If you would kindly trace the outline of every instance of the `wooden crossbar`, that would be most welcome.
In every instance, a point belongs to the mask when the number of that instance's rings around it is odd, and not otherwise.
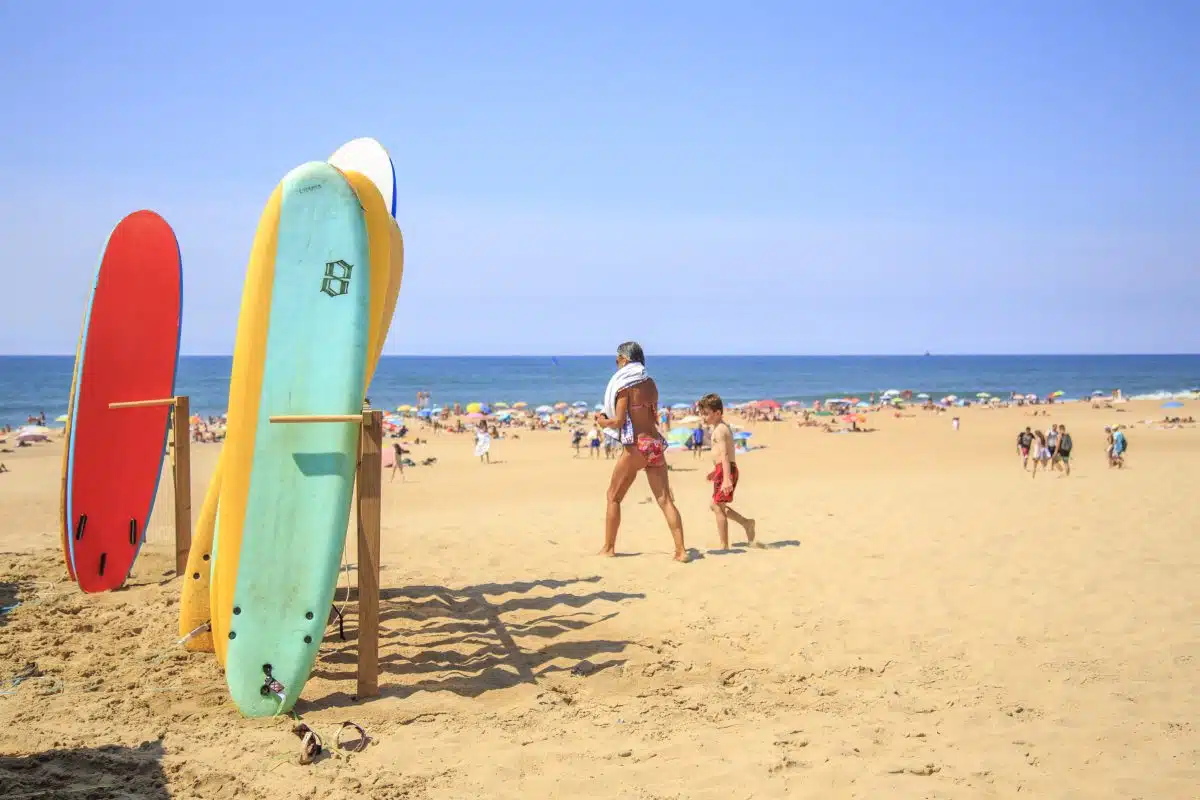
[[[140,408],[145,407],[168,406],[174,406],[179,398],[174,398],[152,399],[109,403],[109,409]]]

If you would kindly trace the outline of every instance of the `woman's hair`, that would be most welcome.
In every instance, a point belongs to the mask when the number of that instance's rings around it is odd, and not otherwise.
[[[617,354],[631,361],[645,365],[645,357],[643,349],[641,345],[635,341],[628,341],[619,345],[617,349]]]

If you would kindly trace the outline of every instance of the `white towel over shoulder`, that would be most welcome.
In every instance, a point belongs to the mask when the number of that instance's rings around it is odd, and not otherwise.
[[[650,379],[650,375],[646,370],[644,365],[636,362],[631,362],[617,370],[611,378],[606,388],[603,401],[603,413],[611,419],[615,417],[615,406],[617,394],[624,389]],[[631,422],[627,417],[623,422],[619,437],[623,444],[631,444],[633,439]],[[612,437],[617,438],[618,434],[611,429],[605,429],[605,434]]]

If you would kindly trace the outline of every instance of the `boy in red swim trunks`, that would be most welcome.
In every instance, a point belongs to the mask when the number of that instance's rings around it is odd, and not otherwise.
[[[730,507],[738,483],[739,473],[735,459],[733,434],[730,427],[723,419],[723,402],[717,394],[707,394],[698,402],[698,410],[704,422],[712,427],[712,452],[716,468],[706,477],[713,483],[712,509],[715,515],[721,550],[729,550],[728,521],[732,519],[744,528],[749,546],[758,548],[763,546],[755,540],[755,521],[744,516]]]

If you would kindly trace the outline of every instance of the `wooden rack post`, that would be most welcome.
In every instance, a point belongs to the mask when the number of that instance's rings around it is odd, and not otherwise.
[[[171,406],[173,410],[173,436],[175,451],[173,460],[172,478],[175,497],[175,570],[177,576],[185,574],[191,539],[191,492],[190,469],[190,404],[188,396],[178,396],[170,398],[152,399],[109,403],[109,409],[121,409]]]
[[[381,508],[381,476],[382,412],[365,410],[359,415],[278,415],[269,417],[270,423],[358,423],[360,427],[360,455],[356,473],[357,499],[358,591],[358,631],[357,698],[378,696],[379,588],[379,563]]]

